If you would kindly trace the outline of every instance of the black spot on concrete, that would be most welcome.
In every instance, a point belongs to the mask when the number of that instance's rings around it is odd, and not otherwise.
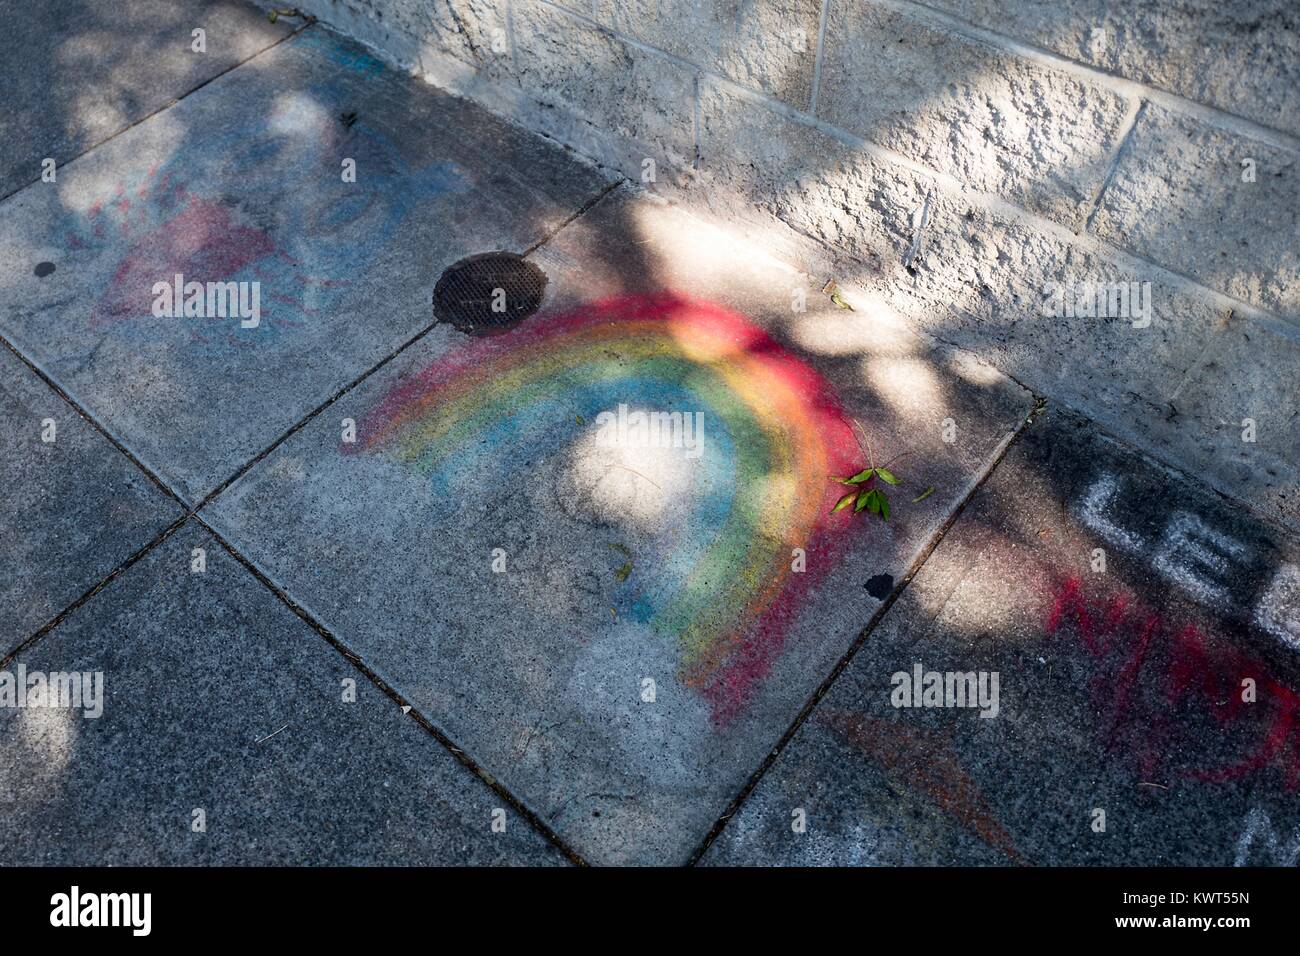
[[[887,574],[880,574],[873,577],[866,582],[865,587],[869,594],[878,600],[882,601],[891,593],[894,584],[894,580],[892,576]]]
[[[34,269],[34,274],[38,277],[43,278],[53,273],[56,268],[52,262],[44,261],[37,264]]]

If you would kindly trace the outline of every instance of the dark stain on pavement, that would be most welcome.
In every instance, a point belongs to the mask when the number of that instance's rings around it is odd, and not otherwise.
[[[888,574],[879,574],[869,579],[865,585],[866,590],[872,597],[882,601],[891,593],[894,584],[894,580],[892,576]]]

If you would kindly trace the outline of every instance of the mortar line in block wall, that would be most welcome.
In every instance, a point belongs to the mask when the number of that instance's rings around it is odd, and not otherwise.
[[[514,14],[515,0],[507,0],[505,15],[508,48],[507,53],[512,69],[517,69],[516,45],[515,22]]]
[[[950,174],[933,169],[892,150],[794,108],[761,92],[752,90],[722,76],[705,72],[706,78],[727,88],[729,92],[762,105],[792,122],[817,130],[855,151],[859,151],[888,165],[897,165],[927,180],[941,191],[958,197],[982,212],[1003,217],[1018,225],[1043,232],[1060,241],[1084,251],[1112,259],[1119,265],[1138,271],[1154,272],[1151,278],[1207,300],[1219,309],[1232,309],[1251,320],[1275,323],[1300,330],[1300,316],[1293,317],[1275,313],[1204,285],[1193,278],[1162,264],[1123,249],[1088,233],[1076,232],[1069,227],[1019,206],[997,195],[970,187]],[[845,251],[816,240],[827,248],[849,255]]]
[[[692,77],[693,110],[692,117],[693,148],[692,169],[699,170],[701,166],[701,82],[702,78],[700,73],[696,72]]]
[[[557,4],[548,0],[533,0],[587,26],[615,39],[634,49],[653,55],[689,72],[707,74],[712,73],[707,68],[670,52],[654,46],[617,30],[598,21],[591,16]]]
[[[1108,169],[1085,217],[1081,230],[1091,234],[1093,221],[1102,204],[1104,197],[1116,174],[1123,158],[1127,153],[1136,127],[1146,109],[1148,101],[1142,100],[1136,106],[1131,108],[1122,126],[1123,131],[1114,150]]]
[[[815,117],[818,107],[824,52],[825,39],[828,17],[830,0],[822,0],[819,20],[819,24],[812,82],[812,91],[809,112]]]

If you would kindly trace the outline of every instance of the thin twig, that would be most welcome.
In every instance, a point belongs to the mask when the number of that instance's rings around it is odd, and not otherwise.
[[[273,737],[282,731],[287,728],[288,724],[286,724],[280,728],[276,731],[271,734],[254,742],[258,744]]]

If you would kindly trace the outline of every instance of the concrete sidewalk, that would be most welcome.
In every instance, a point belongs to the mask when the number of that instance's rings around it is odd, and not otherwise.
[[[0,840],[8,863],[1180,863],[1294,863],[1300,760],[1300,555],[1295,540],[1022,387],[976,354],[937,344],[870,303],[850,304],[801,271],[472,104],[403,75],[324,26],[218,6],[154,16],[135,8],[146,39],[67,15],[64,29],[97,52],[74,86],[60,57],[5,59],[25,76],[3,131],[23,139],[0,199],[0,425],[6,442],[0,510],[0,705]],[[503,335],[470,336],[433,317],[430,297],[443,270],[473,253],[516,251],[548,277],[542,309]],[[259,315],[157,316],[155,282],[257,283]],[[976,674],[974,707],[897,707],[898,673]],[[33,707],[19,675],[86,674],[103,707]],[[850,488],[832,479],[887,466],[889,517],[832,508]],[[120,68],[139,46],[186,50],[203,22],[212,51],[201,67],[178,55],[149,75]],[[114,87],[118,113],[78,106]]]

